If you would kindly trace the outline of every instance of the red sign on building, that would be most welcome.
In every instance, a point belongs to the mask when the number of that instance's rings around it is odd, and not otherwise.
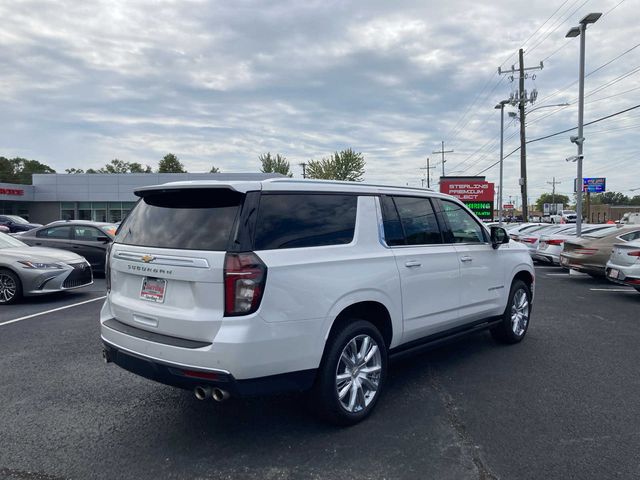
[[[24,196],[24,190],[22,189],[4,188],[0,187],[0,195]]]
[[[459,199],[479,217],[486,220],[493,218],[494,198],[494,183],[486,182],[482,177],[477,179],[470,178],[450,179],[442,178],[440,182],[440,192],[453,196]]]

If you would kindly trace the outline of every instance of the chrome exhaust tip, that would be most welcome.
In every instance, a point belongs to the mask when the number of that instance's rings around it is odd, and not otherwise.
[[[220,402],[227,400],[230,396],[229,392],[218,388],[214,388],[212,392],[212,397],[215,401]]]
[[[207,399],[211,394],[211,387],[207,386],[196,386],[194,389],[194,394],[197,399],[201,401]]]

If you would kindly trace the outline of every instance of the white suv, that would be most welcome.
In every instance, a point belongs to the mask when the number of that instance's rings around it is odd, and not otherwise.
[[[147,378],[194,391],[197,398],[222,400],[232,395],[249,395],[312,389],[315,402],[326,418],[343,425],[360,421],[372,411],[384,387],[389,357],[487,327],[500,342],[515,343],[523,339],[529,324],[535,272],[526,247],[510,240],[503,228],[492,227],[490,231],[457,199],[427,190],[338,182],[273,179],[260,181],[212,181],[180,182],[142,188],[135,193],[142,197],[121,226],[108,255],[107,296],[100,317],[105,360]]]

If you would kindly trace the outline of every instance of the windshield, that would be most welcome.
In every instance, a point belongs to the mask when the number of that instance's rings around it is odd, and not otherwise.
[[[15,223],[22,224],[28,224],[28,222],[23,218],[19,216],[13,215],[6,215],[7,219],[8,218]]]
[[[577,213],[574,211],[568,210],[564,210],[563,213],[565,215],[573,215]]]
[[[608,236],[608,235],[617,231],[619,230],[623,231],[617,226],[612,226],[608,228],[604,228],[600,230],[588,232],[590,233],[582,236],[589,238],[602,238]]]
[[[0,249],[11,248],[22,247],[26,247],[26,244],[4,233],[0,233]]]

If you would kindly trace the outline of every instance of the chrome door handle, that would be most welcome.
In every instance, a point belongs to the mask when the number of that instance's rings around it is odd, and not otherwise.
[[[472,261],[472,257],[468,256],[464,256],[460,257],[460,259],[462,262],[470,262]]]
[[[421,263],[417,261],[411,260],[412,261],[407,261],[405,264],[405,266],[409,268],[416,267],[420,267],[421,265]]]

